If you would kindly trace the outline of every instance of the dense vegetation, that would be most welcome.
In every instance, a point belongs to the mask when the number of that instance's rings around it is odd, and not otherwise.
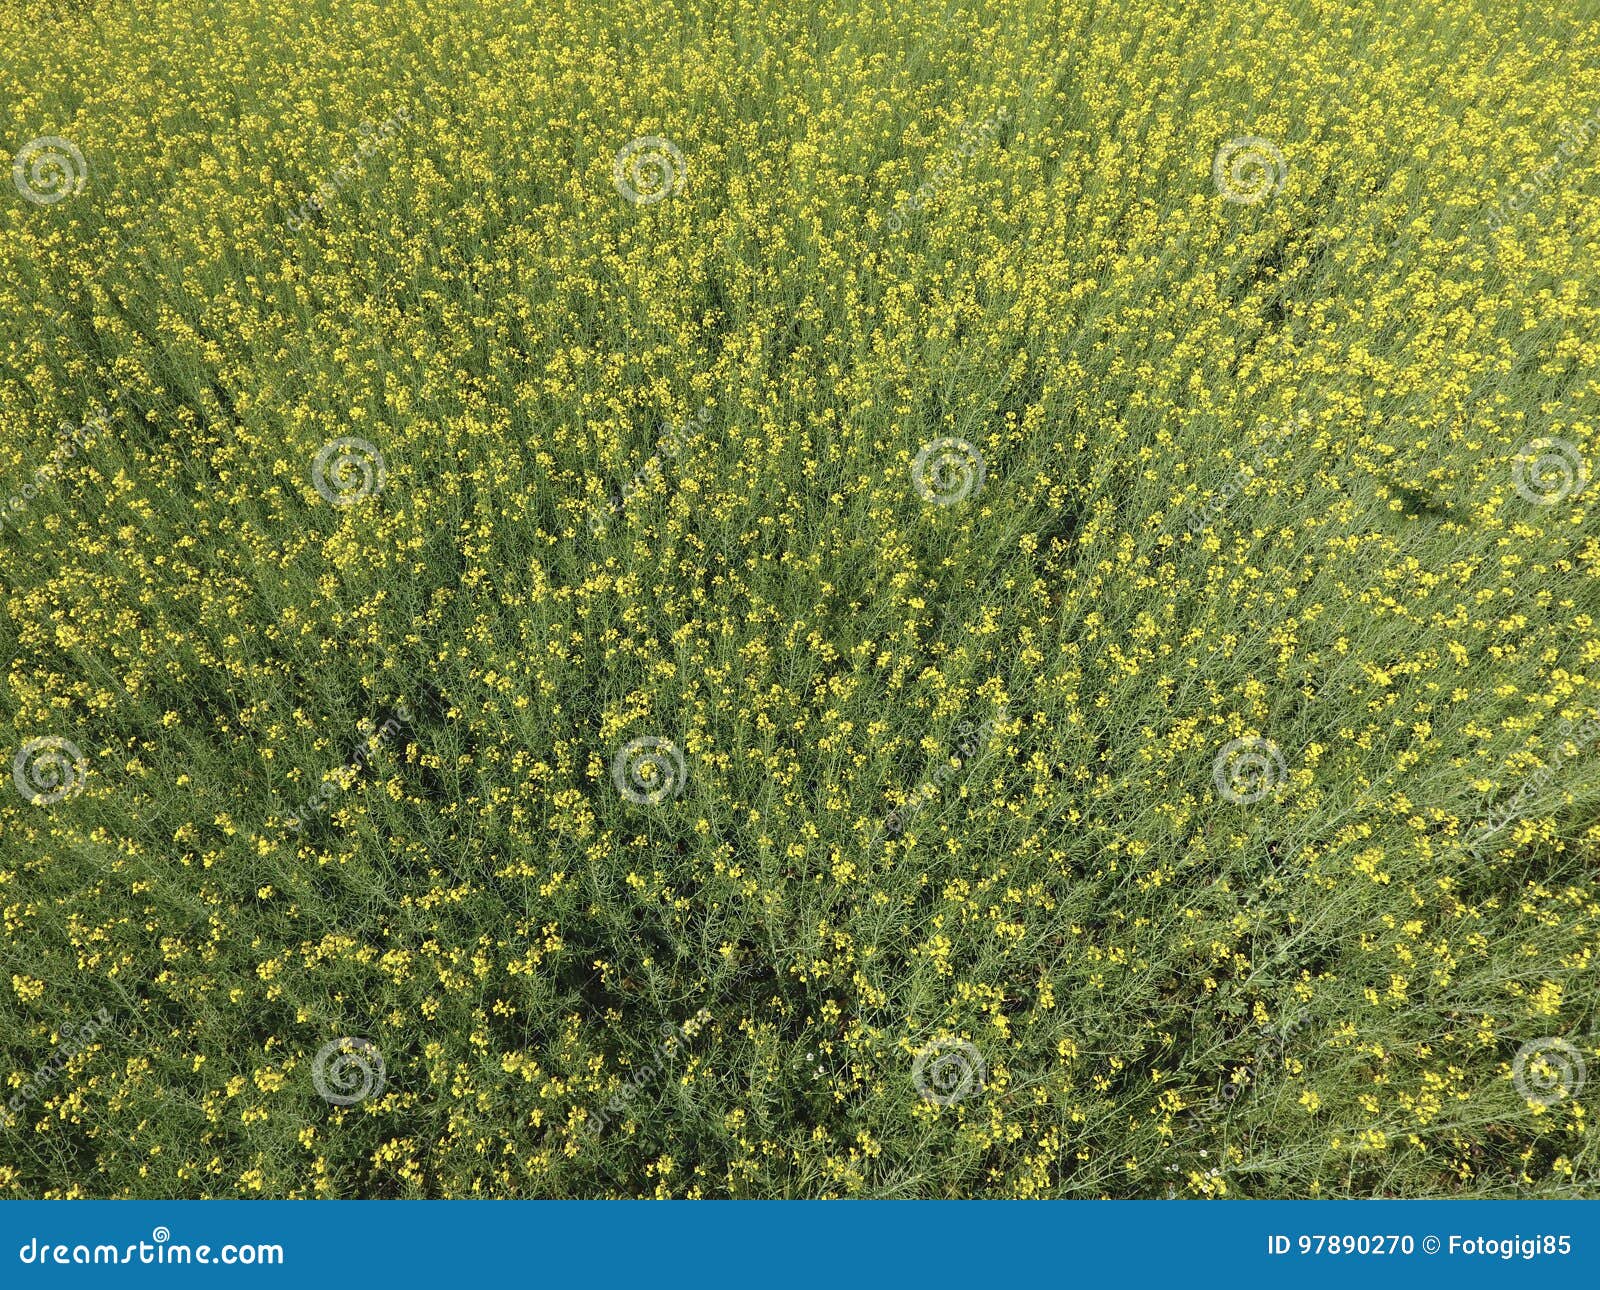
[[[1600,7],[1594,4],[1165,2],[606,0],[16,0],[0,14],[0,114],[16,163],[0,234],[0,642],[11,661],[0,694],[0,1193],[15,1196],[1415,1196],[1584,1194],[1600,1166],[1585,1110],[1596,1045],[1600,544],[1592,512],[1600,447]]]

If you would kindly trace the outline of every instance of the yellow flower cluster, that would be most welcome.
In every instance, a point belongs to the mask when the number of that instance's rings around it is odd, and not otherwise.
[[[110,1016],[0,1127],[0,1193],[21,1196],[1130,1196],[1566,1194],[1595,1185],[1584,1079],[1595,1079],[1600,761],[1573,740],[1600,712],[1599,144],[1548,161],[1600,107],[1600,33],[1557,1],[1310,4],[919,0],[901,5],[256,0],[187,7],[17,0],[0,15],[12,184],[0,204],[0,499],[34,493],[0,525],[0,907],[11,989],[0,992],[0,1102],[8,1102],[89,1017]],[[60,427],[96,425],[65,455]]]

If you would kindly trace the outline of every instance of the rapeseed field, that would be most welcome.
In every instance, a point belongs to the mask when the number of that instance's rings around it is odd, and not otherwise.
[[[1600,1056],[1600,3],[1120,0],[767,0],[11,0],[0,14],[0,115],[13,170],[0,209],[0,1197],[1434,1197],[1595,1195],[1600,1145],[1588,1122]]]

